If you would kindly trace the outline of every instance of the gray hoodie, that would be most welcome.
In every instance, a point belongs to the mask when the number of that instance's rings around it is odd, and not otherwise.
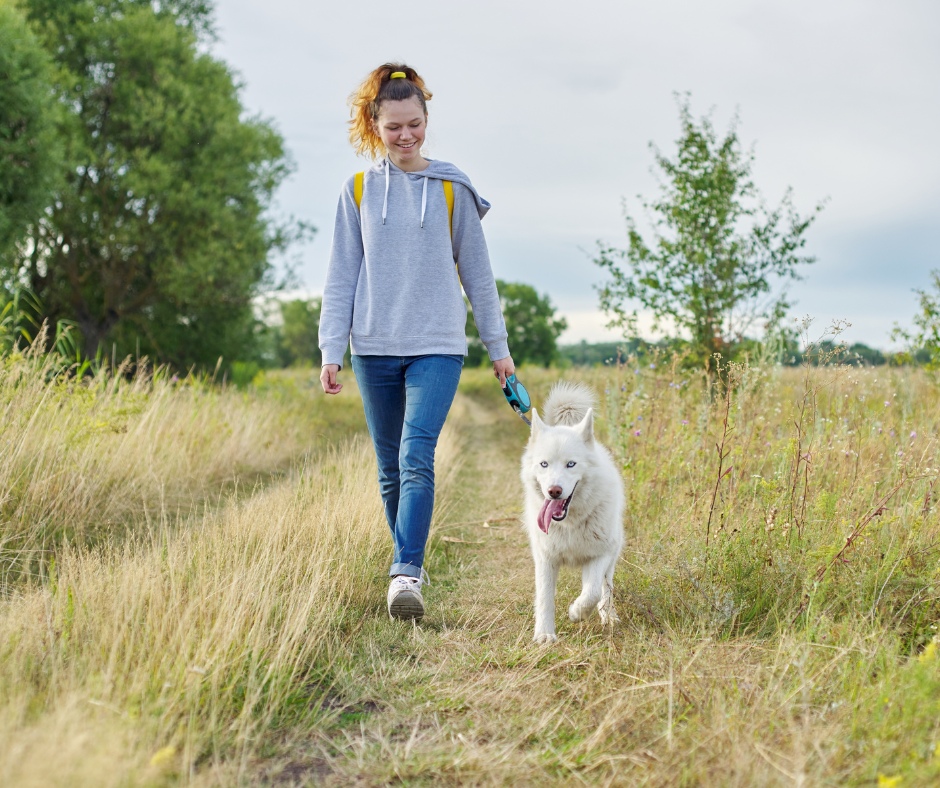
[[[466,175],[449,163],[433,160],[423,172],[406,173],[385,159],[365,171],[360,211],[354,199],[354,175],[345,182],[339,199],[319,327],[319,341],[323,364],[342,364],[348,340],[354,354],[403,356],[433,354],[468,354],[465,334],[466,308],[461,291],[461,284],[470,301],[479,333],[492,361],[509,356],[506,330],[481,224],[491,205],[480,197]],[[453,181],[454,201],[452,239],[443,184],[445,180]]]

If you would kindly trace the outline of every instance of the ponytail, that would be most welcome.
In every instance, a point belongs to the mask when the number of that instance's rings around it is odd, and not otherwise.
[[[427,111],[426,102],[432,98],[432,94],[425,86],[424,81],[413,68],[403,64],[387,63],[372,71],[350,96],[348,101],[351,111],[349,139],[357,154],[375,159],[386,153],[385,147],[373,126],[373,121],[377,119],[382,102],[389,100],[394,101],[406,100],[413,97],[417,98],[426,115]],[[396,74],[394,80],[391,74]],[[403,78],[397,74],[404,74]]]

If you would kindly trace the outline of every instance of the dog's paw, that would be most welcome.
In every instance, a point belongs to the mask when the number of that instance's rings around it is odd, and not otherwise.
[[[612,626],[620,622],[620,619],[616,612],[611,606],[605,609],[599,608],[599,611],[601,622],[604,626],[610,625]]]
[[[573,622],[578,622],[587,619],[593,610],[593,606],[589,607],[581,603],[580,599],[576,599],[569,607],[568,611],[569,619]]]
[[[534,635],[533,642],[537,644],[548,644],[552,643],[557,642],[558,639],[556,634],[552,633],[541,633]]]

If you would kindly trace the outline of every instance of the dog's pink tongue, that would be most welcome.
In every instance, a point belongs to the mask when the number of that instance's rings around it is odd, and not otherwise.
[[[554,515],[561,514],[564,510],[564,499],[546,499],[538,515],[538,523],[541,530],[547,534]]]

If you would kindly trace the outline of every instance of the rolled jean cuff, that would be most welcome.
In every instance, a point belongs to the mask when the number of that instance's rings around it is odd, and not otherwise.
[[[409,577],[420,578],[421,574],[421,567],[408,563],[396,563],[391,566],[388,576],[404,575]]]

